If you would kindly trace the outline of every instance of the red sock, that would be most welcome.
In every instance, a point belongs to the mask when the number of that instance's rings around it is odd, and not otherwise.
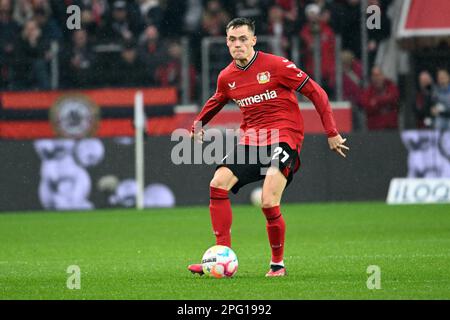
[[[213,187],[210,187],[210,213],[212,224],[213,230],[216,237],[216,244],[231,247],[231,236],[230,232],[232,221],[232,214],[231,205],[230,201],[228,197],[228,191],[226,190]]]
[[[262,208],[264,215],[266,216],[267,222],[266,226],[270,244],[272,253],[272,262],[277,263],[283,261],[284,246],[285,236],[285,222],[281,214],[279,205],[271,208]]]

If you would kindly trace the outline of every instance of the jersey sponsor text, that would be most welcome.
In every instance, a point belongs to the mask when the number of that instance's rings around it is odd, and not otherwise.
[[[241,99],[234,99],[234,100],[239,107],[244,107],[249,106],[256,103],[260,103],[266,101],[277,98],[278,96],[275,90],[270,91],[266,90],[265,92],[260,94],[248,97]]]

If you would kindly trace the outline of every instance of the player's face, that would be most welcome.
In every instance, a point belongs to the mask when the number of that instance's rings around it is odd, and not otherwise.
[[[251,58],[254,52],[253,48],[256,43],[256,36],[249,30],[248,26],[242,26],[235,28],[230,28],[227,33],[227,45],[229,49],[230,53],[234,60],[247,60]]]

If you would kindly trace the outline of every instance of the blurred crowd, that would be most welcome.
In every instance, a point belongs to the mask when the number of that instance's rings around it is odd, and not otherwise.
[[[280,37],[283,54],[289,58],[293,37],[300,38],[300,66],[313,76],[313,55],[314,35],[320,33],[322,84],[330,95],[334,93],[336,84],[335,73],[336,66],[335,45],[336,36],[341,35],[343,51],[342,55],[344,99],[352,102],[356,110],[363,111],[367,118],[367,129],[397,128],[400,91],[395,82],[387,78],[375,64],[376,55],[381,43],[391,36],[391,19],[386,15],[387,7],[395,0],[369,0],[369,5],[378,5],[381,9],[381,22],[383,28],[368,31],[369,66],[371,71],[371,84],[365,88],[362,81],[360,20],[361,16],[360,0],[127,0],[0,0],[0,90],[45,90],[51,88],[51,62],[58,58],[59,88],[77,88],[113,86],[121,87],[144,86],[180,86],[183,47],[180,38],[185,37],[189,38],[191,63],[189,70],[191,82],[190,100],[198,100],[201,45],[201,39],[206,36],[224,36],[226,23],[233,17],[247,17],[255,20],[257,35],[276,35]],[[420,106],[416,111],[421,126],[427,126],[428,120],[450,110],[448,79],[448,71],[440,70],[436,86],[430,74],[420,76]],[[67,26],[67,7],[77,5],[81,10],[81,30],[70,30]],[[57,43],[58,50],[53,49]]]
[[[429,71],[423,71],[419,73],[418,80],[419,88],[413,108],[415,112],[417,121],[417,128],[436,128],[442,130],[450,130],[450,75],[447,69],[438,69],[436,73],[435,79]]]

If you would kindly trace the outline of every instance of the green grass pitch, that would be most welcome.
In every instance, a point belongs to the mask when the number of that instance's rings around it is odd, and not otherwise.
[[[450,299],[450,205],[410,206],[390,206],[380,203],[336,203],[330,204],[292,204],[281,206],[287,225],[285,260],[289,275],[283,278],[264,278],[271,257],[265,227],[265,220],[259,208],[248,206],[233,206],[233,247],[239,258],[239,269],[234,278],[216,279],[191,275],[186,268],[189,263],[199,262],[204,251],[214,243],[207,206],[203,207],[137,211],[133,210],[118,210],[85,212],[0,214],[0,299],[217,299],[263,299]],[[65,286],[68,278],[67,267],[75,264],[81,268],[81,290],[70,290]],[[368,290],[367,283],[370,274],[366,272],[369,265],[379,266],[381,273],[381,289]]]

